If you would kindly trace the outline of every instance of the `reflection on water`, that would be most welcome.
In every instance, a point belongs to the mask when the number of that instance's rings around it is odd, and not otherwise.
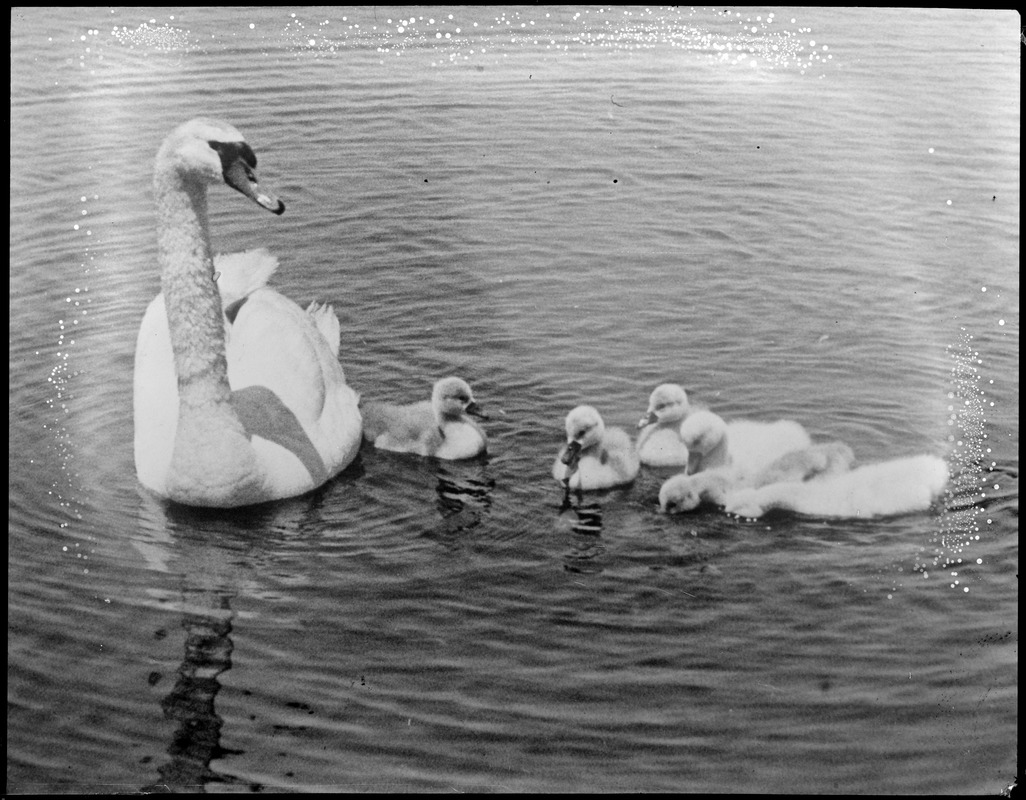
[[[568,550],[564,557],[564,570],[571,572],[593,574],[599,574],[603,568],[601,559],[606,550],[601,539],[602,529],[602,508],[600,503],[591,496],[579,491],[570,489],[568,485],[564,483],[564,496],[558,513],[561,517],[568,511],[574,515],[570,525]]]
[[[228,637],[231,631],[230,596],[221,595],[219,615],[185,614],[181,625],[186,631],[185,655],[172,690],[160,703],[166,718],[177,724],[172,741],[167,751],[171,761],[158,768],[159,780],[143,788],[143,792],[200,790],[208,782],[236,782],[210,769],[211,761],[239,751],[224,750],[220,745],[222,720],[215,711],[215,700],[221,686],[217,676],[231,668],[232,640]]]
[[[461,464],[437,465],[436,507],[442,519],[433,529],[423,535],[443,541],[452,540],[460,534],[469,531],[478,526],[491,509],[493,491],[497,482],[487,474],[486,456]]]

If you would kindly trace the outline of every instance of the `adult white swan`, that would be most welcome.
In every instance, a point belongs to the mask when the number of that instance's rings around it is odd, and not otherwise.
[[[207,184],[223,181],[276,215],[284,212],[284,204],[256,182],[256,155],[235,127],[208,119],[194,119],[173,130],[158,151],[154,172],[161,293],[148,306],[137,339],[134,384],[135,460],[139,482],[161,497],[192,506],[235,507],[299,495],[317,487],[345,468],[359,451],[362,426],[357,394],[348,386],[338,361],[339,322],[331,308],[312,304],[307,312],[265,284],[278,262],[263,250],[212,260],[207,223]]]

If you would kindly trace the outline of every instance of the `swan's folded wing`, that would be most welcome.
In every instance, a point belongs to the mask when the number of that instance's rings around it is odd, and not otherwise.
[[[313,485],[319,485],[329,478],[329,472],[323,460],[304,429],[289,408],[267,387],[255,385],[232,391],[232,404],[248,436],[258,436],[281,446],[297,456],[309,472]]]
[[[319,420],[324,409],[326,395],[344,385],[344,375],[336,357],[312,317],[291,301],[269,288],[254,291],[241,307],[228,332],[227,342],[228,374],[233,391],[255,385],[265,386],[278,396],[302,424],[312,424]]]
[[[307,311],[318,329],[324,337],[333,354],[337,358],[339,353],[341,332],[339,319],[332,306],[319,303],[315,301],[308,306]]]

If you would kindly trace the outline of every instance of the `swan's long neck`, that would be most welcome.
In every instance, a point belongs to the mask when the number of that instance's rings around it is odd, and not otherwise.
[[[211,506],[230,506],[259,501],[263,497],[261,473],[244,427],[236,411],[228,379],[224,324],[220,295],[213,277],[213,267],[207,230],[206,193],[204,185],[187,181],[171,171],[157,172],[155,182],[158,210],[158,250],[162,285],[178,381],[179,413],[172,459],[166,486],[169,496],[187,504]]]
[[[155,184],[158,213],[158,250],[162,285],[173,347],[181,403],[188,405],[229,402],[231,391],[228,383],[223,314],[220,296],[214,279],[207,224],[206,187],[198,182],[185,180],[173,171],[156,175]]]

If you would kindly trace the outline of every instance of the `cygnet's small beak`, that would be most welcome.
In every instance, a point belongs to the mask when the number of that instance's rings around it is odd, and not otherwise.
[[[480,405],[474,401],[470,401],[464,409],[465,413],[482,420],[487,420],[491,418],[485,413]]]
[[[571,472],[576,470],[580,459],[581,445],[579,441],[570,441],[561,459],[562,463],[569,467]]]
[[[640,429],[645,427],[658,421],[658,419],[654,411],[649,411],[638,423],[636,427]]]
[[[686,474],[692,475],[701,470],[700,469],[702,460],[702,455],[696,451],[689,451]]]

